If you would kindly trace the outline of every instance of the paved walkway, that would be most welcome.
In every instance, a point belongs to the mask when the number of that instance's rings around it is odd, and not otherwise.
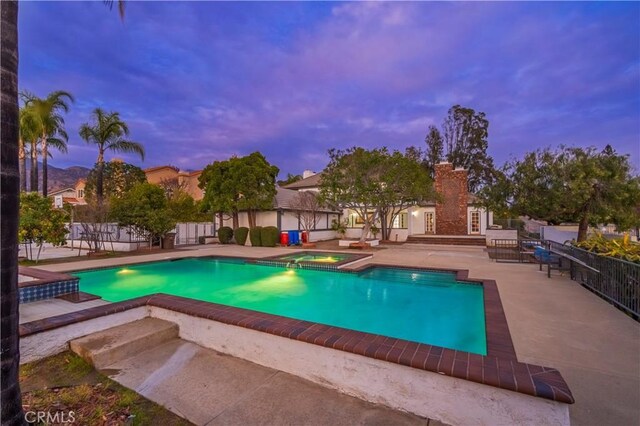
[[[469,247],[454,247],[405,244],[375,251],[373,259],[364,262],[392,263],[400,265],[468,269],[472,277],[496,280],[519,361],[549,366],[558,368],[572,389],[576,402],[570,409],[572,424],[577,425],[640,425],[640,324],[571,280],[556,273],[550,279],[534,265],[497,263],[490,260],[483,248]],[[260,248],[229,246],[200,246],[200,248],[167,254],[160,253],[147,256],[97,260],[42,266],[47,270],[62,271],[188,256],[223,255],[234,255],[250,257],[263,257],[291,250],[280,248]]]
[[[113,379],[192,422],[197,425],[266,425],[403,425],[442,426],[440,422],[426,419],[362,401],[289,374],[216,352],[179,339],[173,339],[151,349],[107,367],[105,371]]]

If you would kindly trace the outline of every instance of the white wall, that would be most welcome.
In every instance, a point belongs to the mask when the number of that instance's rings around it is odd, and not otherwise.
[[[269,226],[277,226],[277,211],[261,211],[256,213],[256,225],[264,227]],[[239,220],[239,227],[249,227],[248,216],[247,212],[240,212],[238,216]],[[233,218],[228,219],[224,220],[224,225],[233,228]],[[219,226],[219,222],[217,222],[217,226]]]
[[[113,246],[113,251],[120,252],[127,252],[150,246],[148,241],[142,241],[140,242],[135,242],[131,243],[125,242],[105,242],[104,246],[100,245],[102,251],[111,251]],[[93,247],[90,247],[87,241],[73,240],[67,240],[65,246],[69,248],[73,247],[74,250],[78,250],[79,247],[85,250],[93,249]],[[34,246],[34,257],[36,248]]]
[[[540,226],[540,235],[541,239],[553,241],[560,243],[563,243],[568,240],[577,239],[578,233],[578,225],[559,225],[557,226]]]
[[[467,207],[467,230],[468,234],[473,235],[485,235],[488,227],[493,224],[493,216],[491,212],[489,216],[489,221],[487,221],[487,214],[486,209],[483,208],[470,206],[471,207]],[[471,211],[480,211],[480,234],[471,234]]]
[[[452,377],[307,343],[245,328],[226,324],[151,306],[149,315],[179,324],[180,337],[205,347],[265,366],[289,373],[358,398],[450,424],[468,425],[570,425],[568,404],[557,402]]]
[[[245,328],[196,317],[157,307],[144,306],[38,333],[20,339],[21,364],[32,362],[68,350],[70,340],[150,316],[179,324],[180,338],[220,352],[292,374],[358,398],[450,424],[507,425],[570,425],[568,405],[561,403],[418,369],[307,343]]]
[[[507,239],[518,240],[518,230],[491,229],[486,229],[486,246],[494,246],[493,240],[502,239]]]
[[[324,241],[333,239],[337,238],[336,232],[332,230],[327,230],[325,231],[312,231],[310,237],[310,242]]]

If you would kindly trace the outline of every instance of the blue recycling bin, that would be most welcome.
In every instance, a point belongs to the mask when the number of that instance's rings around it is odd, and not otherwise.
[[[288,231],[289,241],[289,245],[298,245],[299,243],[299,232],[294,230],[290,231]]]

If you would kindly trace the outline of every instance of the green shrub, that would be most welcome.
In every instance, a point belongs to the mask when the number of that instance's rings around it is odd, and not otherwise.
[[[199,236],[198,239],[198,243],[201,244],[205,244],[206,240],[205,242],[205,236]]]
[[[621,259],[632,262],[640,263],[640,244],[636,243],[630,241],[630,237],[628,233],[624,235],[622,239],[608,239],[601,233],[597,232],[587,240],[574,244],[578,247],[602,255]]]
[[[249,236],[251,243],[252,246],[262,246],[261,235],[261,231],[262,227],[257,226],[259,227],[251,228],[249,231]]]
[[[233,234],[234,232],[232,228],[225,226],[224,226],[219,229],[218,234],[219,239],[222,244],[229,244],[233,238]]]
[[[249,231],[250,230],[246,227],[240,227],[235,230],[235,235],[236,243],[239,245],[245,245]]]
[[[262,245],[266,247],[275,247],[278,241],[279,232],[277,227],[272,226],[268,226],[261,229],[261,237]]]

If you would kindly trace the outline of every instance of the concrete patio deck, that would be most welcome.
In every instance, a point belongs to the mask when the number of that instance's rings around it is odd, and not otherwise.
[[[519,360],[558,368],[570,386],[577,402],[569,408],[573,425],[640,425],[640,324],[571,280],[556,273],[550,280],[535,265],[496,263],[490,260],[482,247],[436,246],[406,244],[375,251],[373,258],[359,263],[384,263],[411,266],[468,269],[471,277],[496,280],[516,351]],[[40,266],[50,271],[67,271],[182,257],[219,255],[251,257],[263,257],[292,251],[284,248],[260,248],[229,246],[198,246],[191,250],[134,257],[96,260]],[[29,314],[30,306],[21,306],[24,315]]]

